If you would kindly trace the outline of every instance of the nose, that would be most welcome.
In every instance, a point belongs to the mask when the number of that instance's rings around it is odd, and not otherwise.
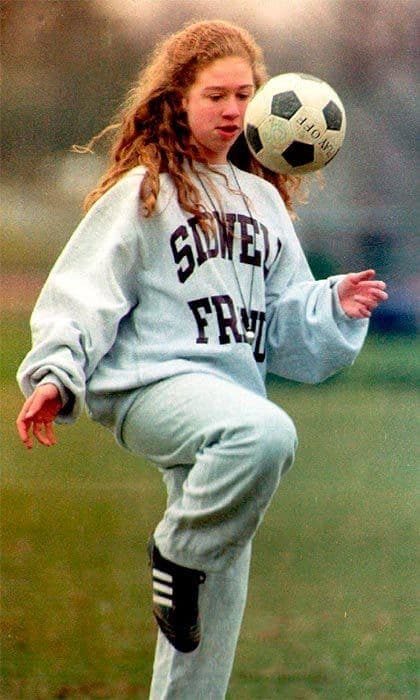
[[[236,97],[232,96],[225,102],[223,112],[223,116],[227,118],[234,119],[238,118],[241,112],[240,111],[238,101]]]

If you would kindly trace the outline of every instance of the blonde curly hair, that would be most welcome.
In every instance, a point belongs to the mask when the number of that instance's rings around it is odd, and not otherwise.
[[[147,67],[142,71],[135,87],[130,91],[116,123],[111,124],[98,134],[84,147],[72,147],[78,152],[90,152],[95,143],[110,132],[115,132],[110,155],[110,164],[95,188],[86,197],[84,205],[85,212],[129,170],[138,165],[144,166],[146,170],[139,193],[143,213],[146,217],[153,215],[159,193],[159,173],[169,173],[175,185],[180,205],[184,210],[198,217],[203,217],[203,207],[198,190],[184,166],[186,160],[194,173],[194,161],[203,161],[194,145],[190,143],[190,132],[182,102],[187,90],[195,81],[198,72],[217,59],[233,56],[245,58],[250,63],[256,90],[268,79],[261,48],[246,30],[224,21],[215,20],[198,22],[188,25],[162,42],[156,48]],[[278,175],[263,167],[252,155],[242,133],[230,150],[228,156],[230,161],[242,169],[255,174],[271,182],[279,191],[289,211],[293,212],[292,196],[300,186],[301,178],[289,175]]]

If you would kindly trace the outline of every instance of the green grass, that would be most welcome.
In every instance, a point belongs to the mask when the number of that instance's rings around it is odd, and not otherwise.
[[[415,501],[417,483],[419,402],[416,383],[418,342],[414,339],[372,337],[354,368],[316,388],[277,381],[270,382],[270,396],[286,409],[297,424],[300,443],[296,464],[279,489],[255,542],[249,598],[228,700],[274,700],[278,698],[378,699],[418,697],[415,612],[417,523]],[[16,365],[28,346],[27,321],[17,316],[4,317],[2,337],[2,460],[3,466],[2,551],[3,633],[2,637],[3,697],[32,700],[46,698],[147,698],[156,629],[151,618],[145,544],[164,507],[165,495],[156,469],[117,448],[111,435],[83,417],[75,426],[58,428],[59,445],[27,453],[18,443],[13,422],[22,400],[13,380]]]

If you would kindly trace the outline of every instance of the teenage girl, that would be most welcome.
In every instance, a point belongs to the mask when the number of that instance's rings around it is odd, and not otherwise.
[[[294,461],[296,432],[289,415],[266,399],[265,378],[267,371],[302,382],[319,382],[353,361],[363,345],[371,311],[388,296],[372,270],[314,281],[291,222],[292,198],[300,182],[297,178],[270,173],[252,158],[242,134],[245,107],[267,77],[260,49],[247,31],[218,20],[188,25],[159,46],[130,97],[117,125],[109,169],[86,201],[86,214],[53,268],[32,315],[33,347],[18,370],[18,381],[27,398],[17,420],[20,437],[28,448],[32,447],[32,433],[43,446],[55,444],[53,423],[75,421],[85,404],[91,417],[112,430],[121,446],[154,462],[161,470],[168,492],[167,508],[148,546],[153,582],[153,608],[159,630],[150,698],[222,700],[226,693],[245,603],[252,540],[281,478]]]

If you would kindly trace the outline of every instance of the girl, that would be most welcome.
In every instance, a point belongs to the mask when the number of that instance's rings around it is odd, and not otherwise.
[[[242,134],[245,107],[266,77],[261,51],[247,32],[224,22],[214,21],[190,25],[160,45],[117,123],[110,167],[86,201],[86,215],[54,267],[32,315],[33,347],[18,371],[18,381],[28,397],[17,420],[19,435],[28,448],[32,447],[32,433],[43,446],[55,444],[53,423],[75,421],[85,403],[92,418],[113,430],[120,445],[151,460],[160,467],[168,490],[168,507],[149,544],[153,583],[153,611],[160,628],[150,697],[154,699],[225,698],[246,598],[251,542],[281,478],[293,462],[296,445],[295,427],[284,411],[266,399],[264,380],[267,371],[303,382],[318,382],[352,362],[363,344],[371,311],[386,297],[385,286],[370,270],[315,282],[291,224],[292,195],[300,183],[295,177],[273,175],[252,159]]]

